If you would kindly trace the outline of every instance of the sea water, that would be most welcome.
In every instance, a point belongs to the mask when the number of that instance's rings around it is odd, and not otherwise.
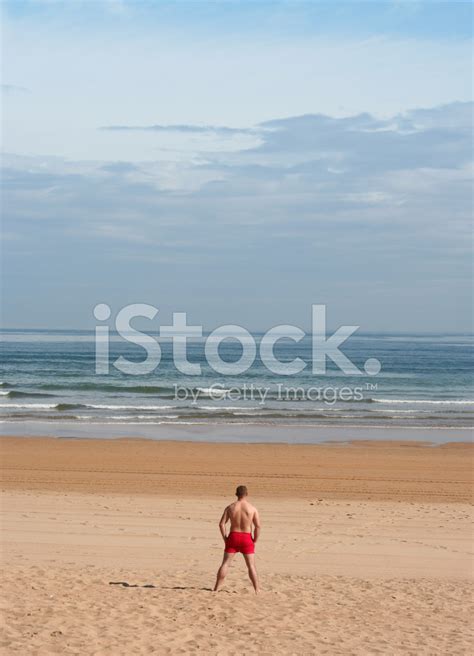
[[[347,376],[330,360],[325,375],[313,375],[311,365],[311,339],[307,336],[298,343],[282,340],[275,345],[275,356],[286,363],[298,357],[309,364],[300,374],[287,376],[273,374],[258,357],[245,373],[229,376],[216,374],[205,360],[204,339],[189,340],[188,360],[201,365],[201,376],[184,375],[175,367],[171,340],[159,339],[162,360],[153,372],[138,376],[122,373],[113,364],[119,356],[138,363],[146,356],[144,349],[115,334],[109,340],[109,374],[96,375],[96,350],[93,331],[4,330],[0,333],[1,351],[0,417],[3,434],[33,434],[32,427],[41,424],[41,434],[58,434],[58,426],[67,426],[66,433],[87,434],[87,426],[113,427],[117,435],[152,435],[154,427],[209,427],[213,434],[230,432],[229,426],[265,427],[267,432],[282,425],[290,429],[366,427],[470,429],[474,420],[473,355],[471,335],[352,335],[341,349],[361,371],[361,375]],[[241,344],[233,340],[222,342],[219,353],[223,361],[236,362],[242,354]],[[378,358],[383,368],[376,376],[365,375],[364,364],[369,358]],[[262,335],[254,334],[257,345]]]

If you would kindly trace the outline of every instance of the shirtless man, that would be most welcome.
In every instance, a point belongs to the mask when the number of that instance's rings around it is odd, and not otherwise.
[[[248,492],[246,486],[239,485],[236,490],[237,501],[226,507],[219,523],[219,527],[225,546],[223,561],[218,571],[214,592],[218,591],[221,587],[230,565],[236,553],[242,552],[248,569],[248,574],[256,593],[260,592],[257,572],[255,566],[255,546],[260,534],[260,521],[257,509],[247,501]],[[230,520],[230,532],[226,536],[226,524]],[[254,529],[252,538],[252,525]]]

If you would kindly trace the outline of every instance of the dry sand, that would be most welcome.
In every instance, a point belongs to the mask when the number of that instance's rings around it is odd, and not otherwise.
[[[3,590],[2,654],[278,654],[472,654],[472,447],[466,444],[441,447],[385,443],[336,446],[227,445],[120,440],[80,441],[4,438],[0,442],[3,468],[2,539]],[[237,556],[222,592],[210,592],[223,549],[216,522],[238,483],[248,483],[263,520],[262,538],[258,544],[257,563],[264,592],[254,596],[241,557]]]

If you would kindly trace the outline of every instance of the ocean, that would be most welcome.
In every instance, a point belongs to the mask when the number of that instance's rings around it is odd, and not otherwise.
[[[143,360],[145,353],[142,347],[112,333],[109,346],[109,374],[96,374],[94,331],[3,330],[0,334],[1,348],[0,420],[2,434],[85,435],[90,427],[90,434],[150,435],[160,427],[208,427],[215,434],[229,426],[265,427],[268,433],[273,427],[304,428],[361,428],[365,427],[458,429],[468,431],[474,425],[473,335],[353,335],[340,348],[363,373],[357,376],[344,374],[330,361],[325,376],[312,375],[310,365],[299,374],[288,376],[272,374],[257,357],[246,373],[230,376],[216,374],[206,362],[203,339],[189,340],[188,359],[202,366],[201,376],[183,375],[174,366],[171,340],[160,338],[161,362],[153,373],[134,375],[122,373],[111,364],[120,356],[135,362]],[[309,364],[311,359],[311,338],[307,336],[298,343],[282,340],[276,344],[275,353],[279,360],[288,362],[298,357]],[[220,356],[228,363],[239,359],[242,347],[234,340],[221,343]],[[383,367],[377,375],[365,375],[364,364],[368,358],[377,358]],[[255,334],[257,344],[261,335]]]

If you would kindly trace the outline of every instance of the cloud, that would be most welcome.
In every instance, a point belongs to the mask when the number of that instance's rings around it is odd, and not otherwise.
[[[27,88],[22,86],[6,84],[1,84],[1,89],[2,93],[7,95],[27,93],[31,93],[30,89]]]
[[[444,167],[470,161],[472,155],[469,135],[472,128],[472,103],[458,102],[434,108],[417,109],[383,119],[364,113],[348,117],[337,118],[321,114],[310,114],[294,117],[270,120],[248,128],[233,128],[224,126],[176,125],[122,126],[104,126],[99,129],[121,133],[137,131],[195,136],[204,135],[258,135],[258,142],[251,145],[246,144],[231,154],[224,150],[220,156],[206,152],[206,157],[212,167],[218,160],[221,166],[238,166],[244,163],[287,168],[291,165],[300,165],[308,171],[308,166],[317,166],[318,161],[332,164],[334,173],[349,167],[353,174],[384,168],[390,170],[405,167],[440,166]]]
[[[281,154],[286,158],[307,162],[311,153],[318,159],[334,162],[336,166],[349,168],[356,175],[383,170],[393,170],[401,168],[438,167],[449,167],[464,164],[472,159],[472,147],[470,141],[470,133],[472,129],[472,103],[456,103],[432,109],[418,109],[382,120],[367,114],[344,118],[334,118],[322,115],[311,115],[268,121],[262,126],[271,130],[265,134],[263,145],[255,151],[257,155],[268,155],[276,159]]]
[[[442,128],[451,128],[455,130],[464,129],[472,129],[473,121],[473,102],[455,102],[434,108],[422,109],[418,109],[406,112],[406,118],[410,121],[419,129],[424,129],[437,127]]]
[[[105,164],[101,167],[103,171],[114,174],[125,174],[137,171],[140,169],[137,166],[131,163],[127,162],[113,162]]]
[[[199,299],[206,299],[207,321],[239,307],[239,320],[257,328],[267,321],[295,321],[311,302],[327,300],[334,308],[333,320],[344,322],[344,313],[350,310],[351,320],[371,328],[399,329],[423,307],[417,322],[418,329],[462,329],[469,325],[469,298],[472,272],[468,246],[471,230],[472,151],[470,145],[472,104],[458,103],[415,110],[381,119],[366,113],[344,118],[315,114],[272,120],[250,128],[259,134],[259,143],[247,149],[210,151],[178,161],[83,161],[11,155],[4,156],[4,231],[22,237],[5,244],[6,270],[15,272],[25,253],[35,252],[22,265],[36,272],[34,280],[60,275],[66,280],[90,279],[91,288],[123,300],[150,299],[157,292],[170,303],[198,310]],[[188,125],[189,135],[206,127]],[[402,289],[411,289],[410,297],[403,299]],[[284,306],[292,316],[279,316]],[[85,291],[82,304],[90,302]],[[13,295],[19,283],[11,283]],[[115,139],[124,138],[117,129]]]
[[[133,131],[139,131],[163,133],[181,133],[195,135],[224,135],[222,136],[245,134],[252,134],[256,130],[241,128],[233,128],[225,126],[220,126],[206,125],[202,126],[189,124],[163,125],[156,124],[154,125],[136,126],[120,125],[101,126],[99,129],[103,130],[128,132]]]

